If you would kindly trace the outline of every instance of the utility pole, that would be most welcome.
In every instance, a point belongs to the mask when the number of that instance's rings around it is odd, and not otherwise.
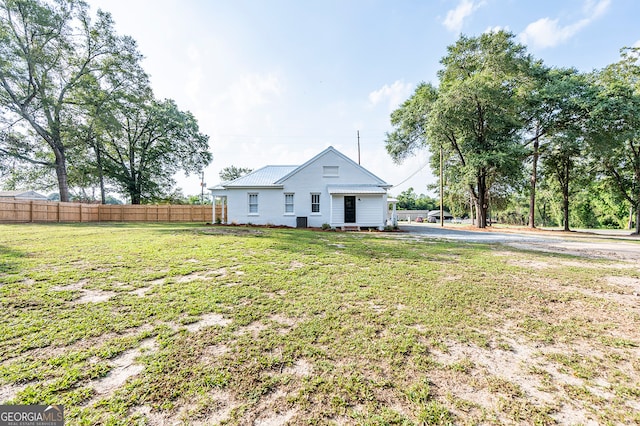
[[[358,162],[359,166],[361,164],[360,151],[360,141],[359,130],[357,130],[357,138],[358,156]]]
[[[205,185],[204,178],[204,171],[202,171],[201,176],[201,205],[204,205],[204,189]]]
[[[440,189],[439,193],[440,197],[440,226],[444,228],[444,217],[443,212],[444,214],[443,201],[443,187],[444,189],[443,180],[443,149],[441,144],[440,149],[440,179],[439,177],[440,183]]]

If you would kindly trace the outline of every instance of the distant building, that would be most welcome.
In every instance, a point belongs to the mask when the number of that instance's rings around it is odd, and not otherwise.
[[[440,221],[440,210],[431,210],[427,215],[427,222],[431,223],[435,223]],[[449,213],[447,210],[443,211],[443,217],[445,221],[452,220],[454,216]]]
[[[47,201],[47,197],[34,191],[0,191],[0,200],[30,200]]]

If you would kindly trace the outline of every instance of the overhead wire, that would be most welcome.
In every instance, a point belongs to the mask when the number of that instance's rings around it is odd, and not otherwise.
[[[428,161],[423,164],[414,172],[398,184],[392,186],[392,188],[398,187],[399,186],[403,184],[412,178],[425,168],[429,163],[428,164]]]

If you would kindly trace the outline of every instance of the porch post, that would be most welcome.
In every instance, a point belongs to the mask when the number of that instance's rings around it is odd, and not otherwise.
[[[392,204],[392,226],[397,226],[398,223],[397,218],[397,203],[394,201]]]
[[[221,199],[223,200],[222,207],[221,217],[223,218],[223,223],[226,224],[227,224],[228,219],[227,214],[228,203],[227,200],[227,196],[225,196]]]

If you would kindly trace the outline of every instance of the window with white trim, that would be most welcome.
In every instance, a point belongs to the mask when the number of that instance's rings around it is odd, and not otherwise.
[[[320,211],[320,194],[318,193],[312,193],[311,196],[311,212],[314,213],[319,213]]]
[[[285,213],[294,213],[294,194],[292,193],[286,193],[288,194],[284,194],[285,200]]]
[[[249,195],[248,193],[249,203],[249,214],[257,214],[258,212],[258,194],[256,193],[250,193]]]

